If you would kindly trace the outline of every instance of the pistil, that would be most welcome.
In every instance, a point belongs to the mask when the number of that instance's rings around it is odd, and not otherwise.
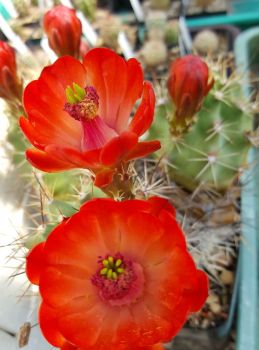
[[[113,255],[108,255],[104,258],[98,261],[98,269],[91,279],[93,285],[98,288],[100,297],[111,305],[118,306],[133,303],[141,296],[143,290],[144,280],[143,268],[138,264],[124,257],[119,253]]]
[[[82,121],[87,120],[91,120],[96,119],[99,106],[99,97],[94,87],[90,86],[83,88],[74,82],[71,88],[71,86],[66,87],[66,95],[67,101],[64,106],[64,110],[72,117],[77,120]]]

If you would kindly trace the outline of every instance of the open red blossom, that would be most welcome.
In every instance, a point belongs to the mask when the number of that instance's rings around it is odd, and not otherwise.
[[[20,80],[17,75],[17,71],[15,53],[14,49],[9,46],[6,42],[0,41],[0,97],[9,100],[16,99],[20,101],[22,97],[22,84]]]
[[[53,51],[59,56],[69,55],[73,56],[78,59],[82,32],[82,27],[81,22],[77,16],[75,10],[62,5],[59,5],[54,7],[50,10],[44,15],[43,24],[44,30],[47,35],[49,44]]]
[[[93,350],[158,350],[162,348],[160,343],[169,341],[181,329],[189,313],[199,310],[205,301],[208,293],[208,281],[205,273],[197,269],[186,247],[184,236],[176,221],[174,210],[165,199],[154,197],[146,201],[140,200],[132,200],[117,202],[111,199],[95,199],[84,204],[78,213],[65,220],[52,231],[45,242],[39,244],[27,255],[26,273],[31,282],[38,285],[42,299],[39,315],[39,324],[44,335],[51,344],[62,349]]]
[[[209,70],[207,65],[200,57],[192,55],[188,55],[174,61],[171,66],[168,81],[168,91],[175,105],[176,110],[175,113],[176,118],[181,119],[190,118],[196,114],[200,109],[204,98],[212,87],[215,81],[209,77]]]
[[[111,50],[103,48],[97,48],[88,52],[82,65],[78,60],[71,57],[63,57],[59,59],[52,65],[44,69],[39,79],[32,82],[26,87],[24,95],[24,106],[28,115],[28,119],[22,117],[20,121],[21,128],[29,140],[37,149],[31,149],[26,152],[27,158],[32,165],[44,171],[55,172],[75,168],[89,168],[96,174],[95,184],[101,187],[111,182],[114,171],[121,163],[145,156],[159,149],[161,144],[157,141],[140,142],[139,137],[146,132],[152,123],[155,103],[155,98],[152,86],[149,82],[143,82],[143,73],[139,63],[134,58],[126,61]],[[142,99],[132,120],[129,122],[132,109],[136,102],[142,95]]]

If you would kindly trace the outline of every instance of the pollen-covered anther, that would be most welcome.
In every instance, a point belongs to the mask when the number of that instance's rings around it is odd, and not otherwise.
[[[108,257],[109,258],[101,260],[104,267],[100,270],[100,275],[105,276],[110,279],[117,279],[119,275],[123,273],[125,269],[122,267],[123,263],[123,260],[119,258],[118,259],[114,259],[112,256],[108,256]]]
[[[80,121],[85,120],[90,120],[94,119],[97,115],[98,110],[99,106],[99,97],[94,87],[90,86],[83,88],[77,84],[73,82],[73,88],[68,86],[66,90],[66,95],[67,101],[64,106],[64,110],[73,118]]]
[[[99,266],[97,272],[92,276],[91,281],[99,290],[100,298],[112,305],[123,305],[132,303],[139,298],[143,291],[144,279],[143,269],[139,264],[134,262],[129,259],[125,258],[119,253],[118,253],[113,256],[108,254],[105,258],[98,261]]]

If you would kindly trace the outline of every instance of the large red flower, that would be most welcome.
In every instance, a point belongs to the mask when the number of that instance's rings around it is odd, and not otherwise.
[[[36,246],[27,257],[26,273],[30,281],[38,285],[42,299],[39,315],[39,323],[45,337],[54,346],[64,349],[93,350],[154,350],[160,347],[159,343],[169,341],[182,327],[189,313],[199,310],[205,301],[208,293],[208,282],[205,273],[197,269],[187,249],[183,234],[176,221],[174,210],[166,200],[154,197],[147,201],[133,200],[118,202],[111,199],[98,199],[92,200],[83,205],[79,212],[65,220],[51,232],[46,241]]]
[[[139,142],[139,137],[146,132],[152,123],[155,101],[155,97],[151,84],[143,81],[143,73],[139,63],[135,59],[125,60],[109,49],[99,48],[89,51],[85,57],[83,64],[71,57],[63,57],[59,59],[52,65],[44,69],[39,79],[32,82],[26,87],[24,95],[24,106],[28,115],[28,119],[22,117],[20,121],[21,128],[29,140],[37,149],[31,149],[26,152],[28,161],[36,167],[44,171],[53,172],[79,167],[91,169],[96,175],[96,186],[102,186],[110,182],[115,168],[119,168],[122,163],[144,156],[158,149],[160,145],[159,141]],[[133,106],[142,95],[142,99],[132,120],[129,121]]]

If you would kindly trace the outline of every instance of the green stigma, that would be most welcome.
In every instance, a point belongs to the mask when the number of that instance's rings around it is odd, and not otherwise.
[[[114,259],[114,257],[110,256],[108,256],[108,258],[102,260],[102,263],[103,267],[100,271],[100,275],[108,278],[109,279],[116,279],[118,278],[120,274],[122,274],[125,270],[122,266],[123,262],[122,259]]]
[[[65,92],[66,94],[67,102],[71,104],[78,103],[82,101],[85,97],[86,96],[86,92],[84,88],[80,87],[78,84],[74,83],[72,84],[73,88],[70,86],[67,87]]]

